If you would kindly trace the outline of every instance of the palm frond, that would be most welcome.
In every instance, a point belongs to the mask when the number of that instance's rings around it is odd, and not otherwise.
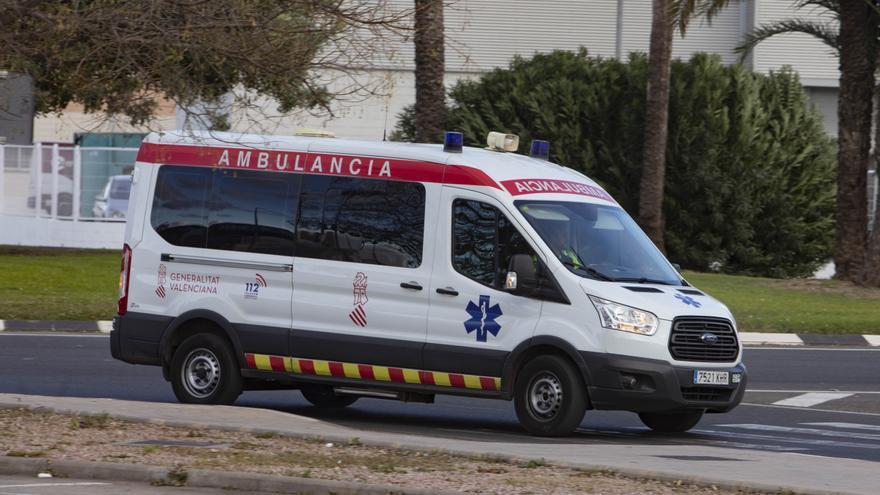
[[[840,0],[798,0],[795,5],[795,9],[801,9],[809,7],[818,7],[829,11],[833,14],[835,19],[839,18],[840,8]]]
[[[747,35],[742,43],[735,50],[744,56],[754,49],[757,44],[777,35],[789,33],[803,33],[817,38],[839,54],[840,48],[838,27],[834,22],[823,23],[801,19],[791,19],[760,26]]]
[[[710,24],[714,17],[720,13],[720,11],[728,5],[730,0],[673,0],[670,5],[670,17],[677,26],[680,32],[684,35],[691,19],[697,17],[704,17]]]

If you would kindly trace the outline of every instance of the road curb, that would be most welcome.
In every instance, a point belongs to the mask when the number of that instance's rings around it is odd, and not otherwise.
[[[738,332],[739,337],[743,345],[752,346],[831,346],[854,347],[875,347],[880,346],[880,335],[844,334],[785,333]]]
[[[836,346],[859,347],[880,347],[880,335],[856,334],[852,333],[838,334],[787,333],[739,332],[740,339],[744,345],[751,346]],[[108,320],[92,321],[70,320],[0,320],[0,332],[43,333],[49,332],[68,333],[97,333],[108,334],[112,329],[112,321]]]
[[[112,321],[108,320],[93,321],[81,320],[0,320],[0,332],[52,332],[75,333],[109,333],[112,329]]]
[[[256,492],[304,494],[369,495],[412,495],[449,494],[454,492],[439,492],[435,490],[411,489],[338,481],[238,472],[231,472],[195,469],[187,470],[176,468],[92,461],[59,460],[7,457],[0,457],[0,474],[34,476],[39,473],[50,473],[57,478],[72,478],[96,480],[137,482],[168,486],[179,486]]]

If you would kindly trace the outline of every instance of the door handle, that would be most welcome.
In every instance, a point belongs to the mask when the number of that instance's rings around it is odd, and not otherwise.
[[[454,289],[450,287],[445,287],[447,288],[437,288],[436,291],[437,293],[446,295],[455,296],[459,295],[459,292]]]
[[[416,282],[415,281],[411,281],[409,282],[404,282],[400,283],[400,288],[415,290],[420,291],[424,288]]]

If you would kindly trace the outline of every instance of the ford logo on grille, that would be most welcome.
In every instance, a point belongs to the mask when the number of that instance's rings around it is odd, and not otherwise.
[[[702,334],[700,338],[702,342],[708,345],[713,345],[717,343],[718,343],[718,337],[715,333],[706,333]]]

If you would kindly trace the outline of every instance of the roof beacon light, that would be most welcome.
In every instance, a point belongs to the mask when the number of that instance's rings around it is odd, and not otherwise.
[[[536,140],[532,140],[530,148],[530,156],[537,159],[549,160],[549,151],[550,145],[549,141],[540,140],[534,139]]]
[[[490,132],[487,137],[487,145],[488,149],[498,151],[514,152],[518,149],[519,143],[519,137],[514,134],[509,134],[497,132]]]
[[[463,134],[460,132],[450,131],[446,131],[444,139],[444,151],[450,153],[462,153],[463,149]]]

